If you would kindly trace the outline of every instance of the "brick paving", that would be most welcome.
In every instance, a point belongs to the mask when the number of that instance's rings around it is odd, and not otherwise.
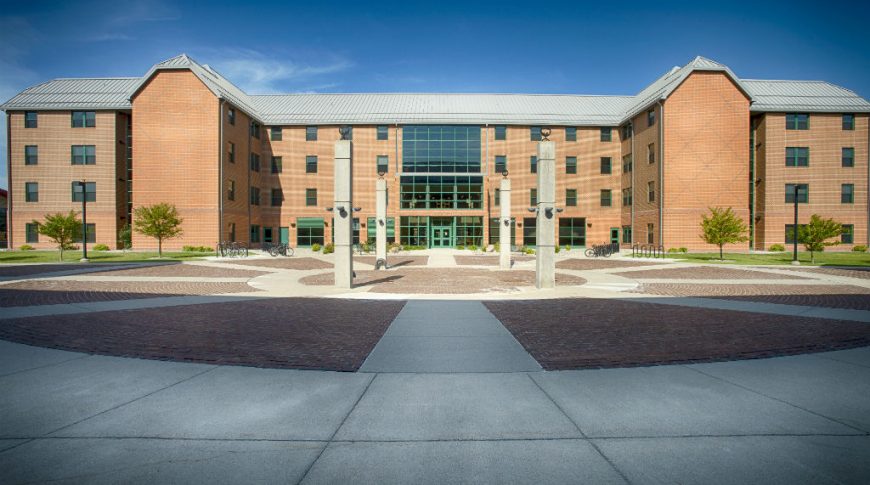
[[[232,277],[241,278],[245,277],[250,278],[266,274],[269,272],[250,270],[244,270],[232,268],[225,268],[210,266],[183,264],[162,264],[158,265],[87,273],[88,276],[116,276],[121,277],[125,276],[146,277],[190,277],[213,278],[228,278]]]
[[[372,286],[371,292],[383,293],[452,294],[503,292],[515,291],[521,286],[534,286],[535,271],[493,271],[463,268],[437,269],[399,269],[386,272],[376,271],[357,271],[357,277],[354,281],[355,286]],[[334,277],[330,272],[301,278],[300,282],[307,285],[321,286],[334,284]],[[583,278],[557,273],[556,285],[582,285],[586,282]]]
[[[580,259],[573,258],[556,262],[556,267],[560,269],[581,270],[594,270],[620,268],[640,267],[661,264],[652,262],[619,260],[598,258],[594,259]]]
[[[330,263],[319,259],[307,257],[276,257],[269,259],[246,259],[236,258],[220,261],[225,263],[250,266],[280,269],[303,270],[328,269],[334,266]]]
[[[870,345],[870,326],[865,323],[717,310],[612,300],[578,298],[555,300],[489,301],[484,303],[541,365],[548,370],[619,367],[748,359],[853,348]]]
[[[493,266],[498,266],[500,263],[500,257],[497,255],[460,255],[458,256],[454,256],[456,263],[461,266],[470,265]],[[534,260],[534,257],[526,256],[512,255],[511,259],[514,263]]]
[[[694,267],[682,267],[674,268],[654,269],[620,272],[619,275],[630,278],[641,279],[763,279],[809,279],[804,277],[795,275],[789,275],[744,269],[725,268],[716,266],[698,266]]]
[[[157,308],[17,319],[0,321],[0,338],[25,344],[106,355],[227,365],[239,365],[274,368],[295,368],[352,371],[357,370],[404,305],[402,301],[376,301],[282,298],[262,300]]]
[[[260,291],[244,283],[232,282],[106,282],[59,280],[39,280],[0,285],[0,307],[11,307],[125,300],[186,295],[204,295]]]
[[[64,271],[88,269],[100,263],[83,263],[81,264],[46,264],[18,265],[12,266],[0,265],[0,277],[8,277],[27,276],[39,274]]]
[[[870,310],[870,289],[846,285],[711,285],[656,283],[644,284],[632,292],[679,297],[700,297],[769,303],[863,310]]]
[[[426,266],[428,262],[428,256],[404,256],[388,255],[387,260],[390,267],[413,266]],[[376,257],[372,256],[355,256],[353,261],[374,266],[376,262]]]
[[[817,273],[829,275],[865,279],[870,279],[870,267],[861,269],[857,268],[844,268],[822,267],[801,268],[797,267],[785,267],[781,269],[785,269],[791,271],[805,271],[809,273]]]

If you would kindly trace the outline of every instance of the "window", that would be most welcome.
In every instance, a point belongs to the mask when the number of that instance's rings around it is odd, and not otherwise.
[[[71,148],[71,165],[95,165],[95,145],[73,145]]]
[[[577,206],[577,189],[566,189],[566,199],[565,206]]]
[[[612,174],[612,157],[601,157],[600,162],[600,174]]]
[[[305,192],[306,202],[306,206],[317,206],[317,188],[308,188]]]
[[[260,189],[257,187],[250,187],[250,204],[253,205],[259,206],[260,204]]]
[[[235,125],[236,115],[235,110],[232,108],[228,108],[227,114],[228,116],[228,120],[231,125]]]
[[[565,130],[565,137],[566,141],[577,141],[577,131],[576,127],[566,127]]]
[[[277,127],[271,127],[270,130],[270,140],[273,141],[282,141],[283,134],[282,129],[283,128],[279,126]]]
[[[785,244],[795,244],[794,229],[794,224],[786,224],[785,227]],[[806,227],[806,224],[799,224],[798,236],[800,237],[800,231]],[[800,240],[797,241],[800,242]]]
[[[402,172],[409,173],[481,173],[481,126],[429,125],[407,125],[402,128],[403,132],[402,141]]]
[[[854,184],[841,184],[841,203],[848,204],[854,203]]]
[[[852,244],[854,241],[854,225],[850,224],[842,226],[843,231],[841,234],[841,243],[848,244]]]
[[[340,127],[339,128],[339,134],[341,138],[341,131],[343,130],[347,130],[347,134],[346,139],[349,140],[353,140],[353,126],[349,125],[344,125]]]
[[[612,141],[612,128],[610,127],[601,127],[600,130],[600,141],[603,142],[608,142]]]
[[[530,157],[530,172],[533,173],[537,173],[537,157],[533,155],[533,156]]]
[[[797,193],[798,198],[797,203],[808,203],[808,184],[785,184],[785,203],[795,204],[795,188],[797,187],[798,195]]]
[[[529,197],[531,207],[535,207],[537,204],[537,189],[530,189],[530,199]]]
[[[655,149],[654,144],[649,144],[648,147],[648,163],[652,164],[653,163],[655,162]]]
[[[502,140],[506,140],[506,126],[502,125],[498,125],[500,126],[495,126],[495,140],[499,141]]]
[[[483,209],[483,177],[479,176],[402,176],[400,182],[400,208],[407,209]]]
[[[388,173],[389,159],[387,155],[378,155],[376,158],[376,169],[377,173]]]
[[[600,203],[602,207],[608,207],[612,206],[612,189],[602,189],[600,192]]]
[[[648,222],[647,227],[647,243],[652,245],[655,241],[654,230],[654,224]]]
[[[230,242],[235,242],[236,240],[236,226],[235,222],[233,222],[229,224],[229,233],[228,237]]]
[[[495,155],[495,173],[499,174],[503,174],[507,169],[507,161],[505,155]]]
[[[251,153],[250,156],[250,169],[253,171],[259,172],[260,170],[260,158],[259,154]]]
[[[95,127],[95,111],[73,111],[71,117],[71,125],[73,128],[86,127]]]
[[[39,233],[38,230],[40,226],[36,223],[25,223],[26,231],[26,243],[38,243],[39,241],[38,237]]]
[[[283,195],[283,190],[279,188],[273,188],[271,191],[271,206],[278,207],[282,206],[284,198]]]
[[[576,174],[577,172],[577,158],[575,157],[566,157],[566,174]]]
[[[633,166],[633,159],[632,154],[628,154],[624,156],[623,157],[623,173],[628,173],[632,172]]]
[[[530,140],[533,141],[541,141],[542,139],[541,128],[540,126],[534,126],[530,127]]]
[[[623,237],[622,242],[625,243],[632,243],[632,226],[628,225],[630,226],[622,226]]]
[[[25,182],[25,202],[38,202],[38,182]]]
[[[387,125],[380,125],[378,126],[377,127],[377,140],[381,141],[388,140],[389,128]]]
[[[841,156],[842,163],[842,167],[854,167],[854,148],[850,147],[843,147],[842,150],[842,158]]]
[[[260,226],[258,225],[251,225],[250,228],[250,242],[253,243],[259,243],[260,241]]]
[[[27,111],[29,112],[25,112],[24,121],[24,128],[37,128],[38,124],[38,119],[37,112],[31,111]]]
[[[633,133],[633,128],[631,124],[632,123],[630,123],[621,127],[621,136],[622,140],[626,140],[631,138]]]
[[[297,218],[297,246],[309,247],[316,243],[322,245],[324,242],[324,222],[323,218]]]
[[[428,217],[422,216],[402,216],[400,219],[400,244],[428,246]]]
[[[537,222],[536,218],[523,218],[523,244],[527,246],[536,246],[536,226]]]
[[[854,130],[854,124],[855,118],[854,114],[842,114],[842,130]]]
[[[263,242],[266,243],[272,243],[273,241],[273,228],[271,227],[263,227]]]
[[[271,173],[275,174],[282,173],[283,170],[282,157],[278,156],[272,156],[271,159]]]
[[[586,222],[585,218],[559,218],[558,231],[559,236],[558,241],[558,245],[563,246],[570,245],[574,247],[585,246],[585,238]]]
[[[625,206],[631,206],[632,204],[632,190],[629,186],[629,188],[623,189],[622,192],[622,205]]]
[[[231,142],[229,142],[229,149],[228,154],[229,162],[231,163],[235,163],[236,157],[236,153],[235,144]]]
[[[655,109],[651,109],[647,111],[647,115],[648,127],[652,127],[655,123]]]
[[[377,224],[374,217],[367,217],[367,240],[371,242],[375,242],[377,235]],[[395,218],[390,217],[386,219],[386,238],[388,242],[392,242],[396,240],[395,222]]]
[[[306,141],[317,141],[318,137],[318,127],[316,126],[307,126],[306,129],[306,138],[305,136]]]
[[[25,165],[38,165],[38,147],[34,145],[26,145],[25,148]]]
[[[255,121],[251,121],[250,126],[250,135],[254,137],[255,138],[260,139],[260,137],[261,125]]]
[[[786,116],[786,130],[809,130],[809,114],[803,113],[787,113]]]
[[[72,181],[71,186],[72,202],[82,202],[82,187],[80,181]],[[85,182],[86,198],[86,202],[96,202],[96,182]]]
[[[96,243],[96,229],[94,223],[88,223],[85,228],[86,234],[85,239],[86,243]]]
[[[306,166],[305,173],[317,173],[318,157],[309,154],[306,158]]]
[[[504,223],[498,218],[492,217],[489,220],[489,244],[495,244],[500,242],[500,232],[503,227],[510,233],[510,246],[516,246],[516,220],[513,218],[510,219],[510,225],[505,227]]]
[[[228,192],[227,194],[228,200],[233,201],[235,200],[235,181],[233,180],[229,180],[227,190],[228,188]]]
[[[495,190],[494,188],[494,205],[496,206],[500,206],[501,193],[501,189],[496,188]]]
[[[801,166],[805,167],[808,166],[809,158],[809,147],[786,147],[786,166],[796,167]]]
[[[650,202],[654,202],[655,200],[655,186],[653,181],[649,182],[648,183],[648,201]]]
[[[461,216],[455,218],[455,244],[468,246],[472,245],[483,246],[483,230],[484,226],[482,217],[476,216]]]

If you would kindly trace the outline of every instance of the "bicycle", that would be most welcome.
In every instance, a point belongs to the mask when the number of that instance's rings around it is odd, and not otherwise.
[[[246,257],[249,255],[247,246],[239,242],[225,242],[218,243],[218,252],[221,257],[227,257],[231,258],[242,257]]]
[[[585,249],[585,256],[590,258],[593,257],[609,257],[613,252],[613,245],[593,245],[592,248]]]
[[[282,243],[277,245],[269,245],[268,252],[272,257],[276,257],[280,255],[287,257],[292,257],[295,253],[294,249],[285,243]]]

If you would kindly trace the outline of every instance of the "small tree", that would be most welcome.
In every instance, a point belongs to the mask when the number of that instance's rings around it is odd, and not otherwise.
[[[702,216],[701,226],[703,231],[701,236],[706,243],[713,244],[719,246],[720,260],[723,260],[723,245],[749,241],[746,224],[729,208],[726,209],[718,208],[709,208],[711,214]]]
[[[120,243],[123,250],[129,250],[132,246],[132,229],[129,224],[125,224],[118,232],[118,238]]]
[[[159,203],[154,205],[140,207],[135,210],[134,217],[134,227],[136,231],[144,235],[158,239],[158,256],[162,258],[162,243],[164,239],[170,239],[178,236],[182,234],[181,224],[183,220],[178,214],[177,210],[174,205],[166,203]]]
[[[33,223],[38,225],[38,232],[48,237],[58,246],[60,254],[60,261],[63,261],[63,251],[73,248],[75,242],[82,239],[82,230],[81,221],[77,217],[74,211],[71,211],[67,214],[59,213],[47,214],[43,223],[39,223],[34,220]]]
[[[814,252],[823,252],[826,246],[832,246],[840,244],[839,240],[829,242],[828,239],[840,236],[843,232],[842,224],[831,219],[825,219],[816,214],[813,214],[809,223],[805,225],[800,226],[798,231],[799,239],[798,239],[811,254],[811,263],[814,264]]]

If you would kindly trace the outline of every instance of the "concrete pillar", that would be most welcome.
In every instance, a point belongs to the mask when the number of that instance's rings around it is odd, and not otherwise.
[[[334,202],[333,209],[334,223],[333,227],[334,235],[334,263],[335,287],[348,289],[352,287],[353,277],[352,242],[353,207],[352,200],[352,142],[348,140],[340,140],[335,143],[334,178]]]
[[[511,209],[511,181],[506,178],[502,178],[500,186],[500,204],[501,210],[499,222],[500,265],[500,269],[510,269],[511,265],[511,227],[510,223]]]
[[[536,259],[536,285],[538,289],[555,287],[555,237],[556,225],[555,190],[555,146],[553,141],[542,141],[538,143],[537,158],[537,215],[536,240],[537,244]]]
[[[383,260],[385,264],[379,268],[386,270],[387,252],[387,187],[386,180],[379,178],[376,182],[376,216],[375,220],[376,228],[376,260]]]

